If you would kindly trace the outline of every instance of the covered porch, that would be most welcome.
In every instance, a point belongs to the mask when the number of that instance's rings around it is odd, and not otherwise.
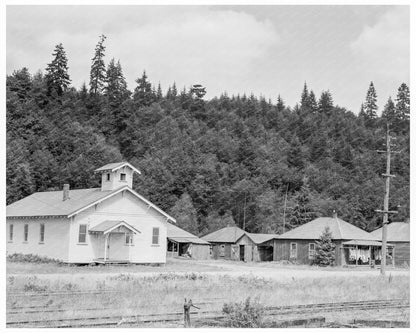
[[[123,264],[130,263],[131,259],[131,251],[134,246],[133,235],[141,232],[124,221],[113,221],[107,220],[97,225],[89,230],[95,258],[94,262],[102,264]]]
[[[381,250],[382,244],[381,242],[372,240],[350,240],[342,243],[343,264],[349,266],[369,266],[373,267],[377,266],[381,264],[382,252]],[[394,266],[394,258],[393,253],[394,249],[393,245],[387,243],[387,257],[386,264]]]

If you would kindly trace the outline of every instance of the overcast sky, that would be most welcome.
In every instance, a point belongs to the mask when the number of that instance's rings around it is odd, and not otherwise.
[[[91,60],[99,35],[103,33],[107,36],[106,63],[112,58],[119,59],[130,89],[134,89],[136,80],[145,69],[151,82],[156,85],[159,81],[164,91],[175,81],[179,88],[198,83],[206,86],[208,99],[225,91],[229,94],[261,94],[275,103],[278,94],[292,107],[299,101],[304,82],[319,96],[323,90],[331,90],[335,103],[357,113],[365,97],[370,81],[374,82],[377,93],[380,113],[390,94],[394,99],[401,82],[409,83],[410,77],[409,62],[410,43],[409,6],[7,6],[7,59],[7,74],[23,67],[28,67],[31,73],[44,69],[51,60],[54,46],[63,42],[69,61],[69,72],[74,86],[78,87],[85,81],[88,85]]]

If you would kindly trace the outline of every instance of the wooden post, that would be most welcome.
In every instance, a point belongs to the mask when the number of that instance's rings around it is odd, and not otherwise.
[[[190,308],[193,307],[197,309],[199,309],[199,307],[194,306],[191,299],[189,299],[188,303],[185,297],[184,306],[184,327],[191,327],[190,314]]]
[[[108,234],[106,234],[105,237],[105,242],[104,246],[105,244],[104,255],[104,262],[106,261],[107,255],[107,246],[108,238]]]
[[[358,245],[356,245],[356,266],[358,266]]]

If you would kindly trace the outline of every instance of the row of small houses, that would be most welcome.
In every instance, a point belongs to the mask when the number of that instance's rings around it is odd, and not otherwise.
[[[150,263],[165,263],[167,257],[187,257],[197,259],[223,259],[247,261],[290,261],[302,264],[311,264],[315,255],[315,241],[319,239],[326,226],[330,228],[336,248],[336,265],[362,265],[379,264],[381,257],[381,229],[369,233],[336,217],[321,217],[281,235],[249,233],[235,226],[226,227],[204,236],[200,238],[176,226],[176,220],[168,214],[132,189],[133,174],[140,174],[139,170],[127,162],[108,164],[94,171],[101,176],[101,188],[69,190],[69,185],[65,185],[62,191],[38,192],[6,206],[7,228],[7,253],[35,254],[61,260],[68,263],[107,263],[111,262]],[[388,225],[388,251],[391,265],[409,265],[410,251],[409,223],[393,223]]]

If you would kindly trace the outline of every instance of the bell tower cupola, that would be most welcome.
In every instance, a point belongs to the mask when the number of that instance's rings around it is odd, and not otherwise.
[[[128,162],[119,162],[117,163],[111,163],[97,169],[93,172],[101,174],[101,191],[111,191],[121,187],[128,186],[132,188],[133,181],[133,177],[134,173],[142,174],[142,173]]]

